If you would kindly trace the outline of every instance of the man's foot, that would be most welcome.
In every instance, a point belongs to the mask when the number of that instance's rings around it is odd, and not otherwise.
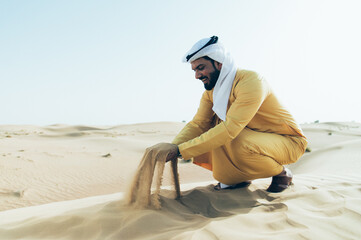
[[[251,181],[245,181],[237,184],[231,185],[226,185],[226,187],[222,186],[224,184],[218,183],[218,184],[214,186],[214,189],[218,191],[221,190],[235,189],[240,188],[248,187],[251,183]]]
[[[274,193],[278,193],[283,191],[289,187],[291,185],[293,176],[290,170],[286,168],[284,168],[282,172],[279,174],[275,176],[273,176],[271,185],[270,185],[266,191]]]

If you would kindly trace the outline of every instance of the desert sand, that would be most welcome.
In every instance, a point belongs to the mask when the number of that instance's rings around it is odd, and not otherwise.
[[[212,177],[212,173],[188,162],[179,162],[179,172],[182,194],[181,201],[174,200],[174,191],[170,189],[171,181],[170,170],[166,166],[161,195],[162,210],[134,210],[123,206],[124,194],[146,148],[160,142],[170,142],[185,123],[162,122],[153,123],[112,126],[71,126],[67,125],[35,126],[0,125],[0,239],[205,239],[361,239],[361,124],[351,122],[343,123],[315,123],[303,124],[302,128],[308,138],[311,152],[307,152],[298,162],[289,166],[294,174],[294,184],[283,193],[269,193],[265,191],[272,179],[261,179],[253,181],[249,188],[219,191],[212,190],[216,182]]]

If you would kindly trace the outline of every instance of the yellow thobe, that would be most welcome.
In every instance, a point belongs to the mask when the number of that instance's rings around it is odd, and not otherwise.
[[[238,70],[231,91],[227,108],[226,120],[222,122],[212,110],[213,102],[213,90],[204,92],[197,112],[193,119],[185,126],[172,142],[178,145],[180,152],[184,159],[193,159],[194,163],[213,171],[213,175],[215,179],[225,184],[234,184],[248,180],[269,177],[279,174],[283,169],[282,165],[293,163],[297,161],[305,151],[307,145],[307,141],[301,129],[292,116],[280,103],[266,81],[255,72],[246,70]]]

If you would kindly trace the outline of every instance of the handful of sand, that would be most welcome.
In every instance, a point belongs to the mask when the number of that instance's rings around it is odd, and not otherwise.
[[[147,148],[139,165],[125,199],[127,205],[129,205],[135,208],[142,208],[153,207],[160,210],[161,205],[159,199],[160,188],[162,183],[162,177],[167,157],[169,153],[173,151],[175,146],[171,144],[167,143],[160,143],[151,147]],[[177,163],[177,159],[171,160],[174,187],[176,191],[176,199],[180,199],[180,191],[178,170]],[[153,193],[151,188],[153,180],[155,183],[155,189]]]

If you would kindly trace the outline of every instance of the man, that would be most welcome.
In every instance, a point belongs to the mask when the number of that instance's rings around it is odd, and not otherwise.
[[[291,115],[279,102],[266,81],[255,72],[237,69],[230,55],[218,41],[218,37],[215,36],[198,41],[188,52],[184,58],[184,62],[188,62],[195,73],[195,78],[202,81],[206,90],[203,94],[198,110],[192,121],[185,126],[172,142],[173,149],[166,160],[174,160],[179,153],[184,159],[193,159],[193,163],[213,171],[213,177],[220,182],[215,186],[216,190],[237,188],[248,186],[253,179],[273,177],[272,182],[267,191],[272,192],[280,192],[284,190],[292,183],[292,173],[282,165],[294,163],[302,156],[305,151],[307,144],[304,134]]]

